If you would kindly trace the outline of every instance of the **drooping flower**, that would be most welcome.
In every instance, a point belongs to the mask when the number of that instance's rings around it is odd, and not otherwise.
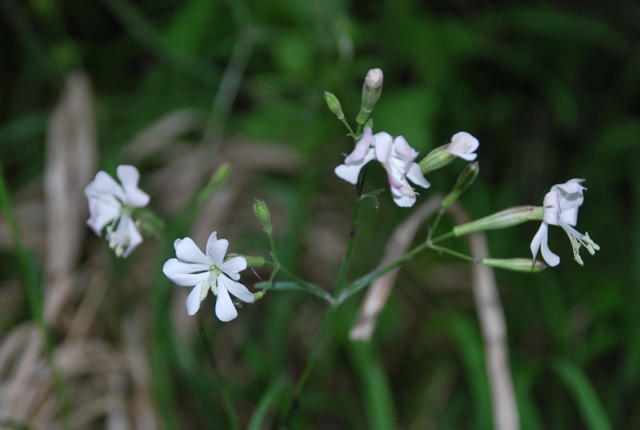
[[[396,204],[402,207],[410,207],[415,203],[417,194],[406,179],[410,179],[415,184],[427,189],[431,186],[424,177],[419,166],[415,161],[418,154],[408,143],[404,137],[399,136],[394,139],[389,133],[381,132],[373,135],[371,128],[367,128],[352,153],[345,158],[345,163],[335,168],[335,172],[337,176],[353,184],[357,183],[359,172],[367,163],[374,159],[380,162],[386,170],[391,189],[392,195]]]
[[[94,180],[84,189],[88,200],[90,217],[87,223],[97,235],[101,235],[102,230],[106,227],[107,233],[106,237],[109,242],[109,246],[114,250],[117,256],[127,257],[142,241],[142,237],[137,228],[132,216],[133,209],[146,206],[149,201],[149,196],[138,188],[139,172],[134,166],[120,165],[117,169],[117,175],[122,185],[118,184],[110,175],[103,171],[97,173]]]
[[[583,265],[579,252],[580,247],[584,246],[591,255],[601,248],[589,237],[588,233],[582,234],[572,227],[577,223],[578,210],[584,200],[583,192],[586,188],[581,185],[584,179],[572,179],[565,183],[554,185],[544,198],[543,221],[530,246],[535,261],[538,251],[542,249],[542,255],[547,264],[551,266],[557,266],[561,259],[548,248],[548,225],[558,225],[566,232],[570,240],[576,262]]]
[[[205,299],[210,289],[217,298],[215,308],[216,315],[222,322],[227,322],[236,318],[238,314],[229,294],[233,295],[243,301],[249,303],[254,302],[254,295],[243,285],[237,282],[240,278],[239,272],[247,268],[247,261],[242,256],[234,257],[226,261],[224,260],[229,244],[226,239],[217,240],[217,235],[214,231],[208,238],[206,249],[206,254],[203,254],[191,238],[177,239],[174,243],[177,258],[171,258],[163,265],[163,272],[170,280],[179,286],[195,286],[187,297],[186,304],[188,314],[192,316],[199,310],[201,301]]]
[[[466,132],[459,132],[454,134],[450,142],[447,147],[447,152],[452,155],[468,161],[473,161],[478,157],[474,152],[479,146],[479,141],[472,135]]]

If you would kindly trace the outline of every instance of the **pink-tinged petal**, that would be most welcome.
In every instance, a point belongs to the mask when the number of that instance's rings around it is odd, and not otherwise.
[[[175,258],[173,258],[164,263],[163,269],[163,273],[174,283],[179,286],[193,286],[207,279],[209,275],[209,267],[202,264],[196,264],[186,263]]]
[[[221,283],[228,292],[236,297],[241,300],[248,303],[252,303],[255,299],[254,295],[242,284],[236,282],[221,274],[218,278],[218,283],[219,289]]]
[[[397,153],[404,161],[408,161],[413,162],[418,155],[419,154],[416,150],[411,147],[403,136],[398,136],[394,141],[394,147]]]
[[[451,154],[468,161],[474,160],[478,155],[473,153],[479,146],[479,141],[472,135],[466,132],[457,132],[452,138],[451,142],[448,146],[447,151]]]
[[[215,307],[215,311],[216,315],[220,321],[227,322],[232,320],[236,318],[238,314],[229,294],[225,287],[219,283],[218,286],[218,291],[216,303]]]
[[[176,247],[176,256],[181,260],[191,263],[198,263],[208,265],[212,263],[200,250],[190,237],[185,237]]]
[[[580,184],[586,180],[584,179],[579,179],[575,178],[570,180],[563,184],[558,184],[551,188],[553,189],[558,188],[568,194],[578,193],[582,193],[582,191],[586,188]]]
[[[374,142],[376,159],[382,164],[386,164],[389,160],[391,156],[391,152],[393,141],[392,136],[385,132],[381,132],[374,135],[373,138]]]
[[[221,271],[234,280],[238,280],[240,276],[238,272],[245,270],[247,266],[246,258],[242,257],[235,257],[217,266]]]
[[[208,241],[207,248],[207,255],[213,262],[218,268],[223,264],[225,255],[226,255],[229,243],[227,239],[220,239],[218,240],[214,240]]]
[[[99,171],[96,175],[94,181],[89,184],[85,189],[85,193],[86,197],[93,196],[111,195],[117,197],[121,201],[125,200],[124,190],[122,188],[110,175],[103,171]]]
[[[201,294],[203,283],[198,283],[189,294],[186,300],[186,306],[188,315],[192,316],[196,314],[200,308],[201,300]]]
[[[413,163],[410,168],[406,176],[410,180],[415,184],[424,188],[429,188],[430,184],[424,176],[421,170],[419,165],[417,163]]]
[[[117,169],[117,174],[122,184],[122,187],[124,191],[126,201],[134,207],[143,207],[147,205],[149,201],[149,196],[144,192],[138,188],[139,177],[140,177],[138,170],[134,166],[126,165],[120,165]]]
[[[366,128],[361,138],[356,145],[354,149],[345,159],[345,164],[349,164],[356,163],[364,158],[367,152],[370,148],[373,142],[372,135],[372,129],[370,128]]]
[[[387,172],[387,178],[390,185],[393,189],[399,189],[408,184],[402,177],[402,175],[397,168],[394,168],[393,164],[393,160],[384,166]]]

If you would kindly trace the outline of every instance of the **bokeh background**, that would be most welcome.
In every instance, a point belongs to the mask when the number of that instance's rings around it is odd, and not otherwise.
[[[160,269],[172,252],[173,239],[190,235],[202,246],[211,230],[230,240],[233,252],[268,256],[268,243],[250,209],[254,198],[263,198],[270,206],[281,261],[309,281],[331,289],[348,239],[354,188],[336,178],[332,170],[353,147],[345,129],[327,109],[321,93],[327,89],[337,95],[349,120],[358,112],[362,82],[368,68],[379,67],[385,71],[384,92],[373,114],[376,130],[404,136],[423,155],[462,129],[479,138],[480,177],[460,201],[474,218],[521,203],[539,205],[552,184],[586,177],[586,196],[577,225],[602,247],[594,257],[584,254],[585,267],[575,264],[564,232],[552,227],[550,245],[562,258],[560,266],[535,275],[497,272],[507,325],[510,362],[523,429],[579,429],[640,428],[640,229],[638,225],[640,137],[640,4],[631,0],[605,2],[349,0],[99,0],[2,0],[0,24],[0,158],[32,269],[41,287],[47,319],[53,333],[56,364],[69,389],[70,428],[229,428],[221,392],[194,322],[184,311],[185,290],[169,284]],[[492,429],[491,403],[468,266],[446,256],[426,252],[404,266],[370,344],[354,344],[347,337],[363,294],[351,298],[336,316],[331,337],[311,377],[293,428]],[[300,293],[273,292],[226,325],[215,319],[212,299],[199,312],[218,366],[237,409],[241,427],[269,428],[282,420],[326,307],[320,300]],[[4,216],[0,226],[0,421],[18,428],[60,428],[56,391],[26,294],[21,260]],[[100,168],[114,175],[117,164],[135,164],[142,173],[141,188],[152,196],[151,208],[169,224],[164,238],[146,240],[127,260],[119,260],[86,226],[87,208],[82,191]],[[349,279],[355,279],[377,265],[393,228],[411,212],[397,207],[383,193],[379,208],[365,205]],[[537,223],[487,234],[492,257],[527,257]],[[433,185],[418,200],[449,190],[465,163],[460,161],[427,177]],[[230,179],[201,204],[192,203],[213,172],[225,161],[234,165]],[[248,286],[269,277],[267,269],[243,275]],[[385,180],[382,173],[371,168],[372,189]],[[426,225],[416,235],[416,244],[425,238]],[[464,252],[466,243],[453,241],[451,246]]]

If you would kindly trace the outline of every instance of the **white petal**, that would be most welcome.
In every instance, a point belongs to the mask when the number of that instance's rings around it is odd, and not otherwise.
[[[375,143],[375,152],[377,160],[381,163],[384,164],[388,162],[391,155],[391,151],[393,142],[393,138],[389,134],[384,132],[380,132],[373,136]]]
[[[393,199],[397,206],[402,207],[411,207],[415,204],[416,200],[415,196],[411,197],[404,194],[395,188],[391,188]]]
[[[545,241],[548,233],[548,228],[547,224],[543,222],[534,236],[530,245],[530,249],[532,253],[533,260],[535,260],[539,251],[543,238]]]
[[[223,264],[226,253],[228,248],[229,242],[225,239],[218,239],[220,240],[209,241],[207,245],[207,255],[216,266],[219,267]]]
[[[209,267],[205,265],[186,263],[175,258],[173,258],[164,263],[163,272],[174,284],[181,286],[193,286],[207,279],[209,275]]]
[[[476,158],[476,154],[472,154],[479,146],[479,141],[472,135],[466,132],[458,132],[453,136],[448,148],[448,152],[451,154],[468,161],[472,161]]]
[[[201,291],[203,284],[199,282],[192,290],[189,294],[186,300],[186,306],[188,314],[192,316],[199,310],[201,302],[200,295],[201,297]]]
[[[126,258],[137,246],[143,242],[142,236],[137,229],[134,222],[129,216],[121,218],[120,222],[124,222],[126,223],[125,227],[127,228],[127,235],[129,239],[129,243],[123,255]]]
[[[115,203],[108,203],[103,200],[89,199],[89,207],[91,215],[87,223],[94,231],[99,236],[104,227],[120,216],[120,212],[121,206],[113,196],[110,200]]]
[[[456,154],[453,155],[457,155],[456,156],[467,161],[472,161],[476,159],[477,158],[477,154],[473,153],[460,153]]]
[[[221,284],[233,295],[243,301],[248,303],[252,303],[255,299],[254,295],[243,285],[228,278],[222,274],[218,278],[218,283],[219,289]]]
[[[548,246],[547,238],[546,235],[542,243],[541,249],[542,251],[542,255],[545,261],[549,266],[554,267],[558,265],[560,261],[560,257],[553,253]]]
[[[362,164],[354,165],[349,165],[343,164],[336,167],[334,171],[337,176],[342,179],[350,183],[356,185],[360,171],[366,163]]]
[[[413,163],[410,168],[406,176],[409,179],[415,184],[420,186],[424,188],[429,188],[431,184],[427,181],[422,172],[419,165],[417,163]]]
[[[238,314],[236,309],[232,302],[231,298],[226,288],[222,285],[218,284],[218,293],[216,302],[215,311],[216,315],[221,321],[226,322],[230,321],[236,318]]]
[[[149,201],[149,196],[144,192],[138,188],[139,174],[138,170],[134,166],[126,165],[120,165],[117,169],[117,174],[122,184],[126,200],[130,204],[135,207],[143,207],[147,205]]]
[[[234,257],[218,266],[218,268],[228,276],[234,280],[238,280],[240,275],[237,273],[246,269],[247,265],[246,259],[243,257]]]
[[[89,196],[91,195],[95,196],[104,195],[112,195],[123,201],[125,200],[124,190],[122,188],[110,175],[103,171],[99,171],[96,175],[94,181],[89,184],[85,189],[85,195]]]
[[[393,148],[398,156],[405,162],[412,163],[418,155],[417,151],[411,147],[403,136],[398,136],[394,141]]]
[[[179,259],[185,261],[185,262],[198,263],[209,265],[212,263],[200,250],[190,237],[186,237],[176,245],[176,254]]]

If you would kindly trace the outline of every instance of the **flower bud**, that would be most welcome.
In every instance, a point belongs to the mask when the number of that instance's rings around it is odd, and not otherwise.
[[[246,256],[248,255],[230,253],[225,257],[225,261],[232,259],[236,257],[241,257],[245,259],[247,263],[247,267],[260,267],[264,266],[265,260],[263,257],[257,256]]]
[[[336,96],[332,93],[324,90],[324,98],[330,111],[336,115],[339,120],[343,120],[345,116],[342,110],[341,105],[339,101]]]
[[[529,221],[542,220],[543,214],[543,207],[527,206],[520,206],[516,207],[512,207],[488,216],[453,228],[453,233],[457,236],[461,236],[472,232],[479,231],[505,228],[520,224]]]
[[[356,118],[356,122],[360,125],[364,125],[378,100],[379,100],[381,94],[383,83],[383,73],[381,69],[376,68],[374,69],[370,69],[367,74],[363,85],[362,94],[362,98],[360,110]]]
[[[266,204],[263,200],[255,199],[253,206],[254,213],[259,222],[262,224],[264,230],[267,234],[271,234],[273,230],[270,219],[270,213]]]
[[[448,151],[449,143],[441,146],[434,149],[422,159],[419,163],[421,169],[423,174],[426,174],[430,172],[441,168],[451,163],[456,157]]]
[[[479,173],[479,162],[473,162],[468,164],[459,176],[452,190],[445,198],[442,203],[442,208],[448,208],[452,203],[456,201],[461,194],[474,182],[477,177]]]
[[[232,165],[228,162],[223,164],[214,172],[205,188],[198,194],[197,200],[200,205],[217,189],[223,184],[230,175],[232,171]]]
[[[544,270],[547,266],[542,262],[524,258],[502,259],[485,258],[480,261],[484,265],[503,269],[521,272],[536,273]]]

